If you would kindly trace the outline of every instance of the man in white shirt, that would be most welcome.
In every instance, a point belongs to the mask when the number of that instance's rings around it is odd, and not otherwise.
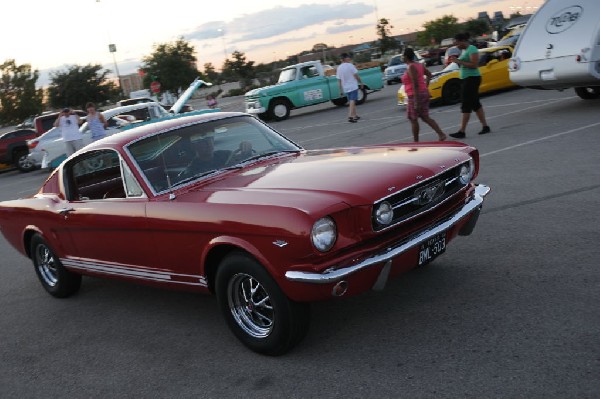
[[[80,120],[79,116],[69,108],[65,108],[60,114],[53,126],[60,128],[63,140],[65,144],[67,156],[71,155],[83,147],[83,136],[79,130]]]
[[[342,95],[345,93],[349,103],[349,114],[348,121],[352,123],[356,122],[361,118],[357,115],[356,108],[356,101],[358,98],[358,94],[359,86],[362,90],[363,84],[356,68],[352,63],[351,56],[347,53],[342,53],[341,56],[342,62],[337,69],[337,77],[339,85],[340,94]]]

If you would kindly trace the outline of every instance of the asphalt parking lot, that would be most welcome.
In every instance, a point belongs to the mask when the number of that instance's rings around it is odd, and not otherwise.
[[[485,96],[482,100],[493,133],[479,137],[477,120],[471,120],[465,141],[481,150],[481,169],[477,181],[493,187],[473,235],[455,240],[442,257],[389,283],[384,291],[312,305],[312,326],[305,340],[290,354],[273,359],[248,351],[232,336],[221,317],[214,298],[86,277],[79,295],[58,301],[45,293],[36,278],[31,263],[0,238],[0,308],[3,312],[0,321],[0,398],[47,397],[244,397],[452,398],[461,397],[594,398],[600,396],[600,287],[598,233],[600,186],[600,155],[598,143],[600,128],[600,100],[583,101],[571,90],[562,92],[519,89]],[[403,110],[395,104],[396,84],[371,95],[358,111],[362,118],[356,125],[346,122],[346,109],[328,104],[292,111],[291,119],[271,125],[307,149],[412,141],[412,135]],[[0,201],[34,194],[48,172],[0,172]],[[458,129],[459,106],[432,107],[431,115],[448,134]],[[240,98],[220,101],[222,109],[243,111]],[[437,136],[422,124],[422,142]]]

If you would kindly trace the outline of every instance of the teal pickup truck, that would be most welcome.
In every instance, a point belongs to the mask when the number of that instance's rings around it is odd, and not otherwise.
[[[320,61],[310,61],[285,67],[281,72],[277,84],[252,90],[245,94],[245,107],[247,113],[257,115],[263,119],[272,119],[278,121],[284,120],[288,118],[292,109],[300,108],[330,101],[335,105],[342,106],[347,103],[347,98],[340,95],[338,83],[334,68],[322,65]],[[383,89],[383,75],[380,67],[376,65],[362,70],[361,66],[357,66],[359,75],[364,85],[362,90],[359,90],[358,105],[366,101],[368,92]]]

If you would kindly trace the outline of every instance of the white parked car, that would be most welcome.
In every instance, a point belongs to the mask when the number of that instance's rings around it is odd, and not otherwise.
[[[111,135],[120,132],[122,128],[134,124],[161,119],[170,115],[161,105],[155,102],[148,102],[128,106],[118,107],[101,112],[108,122],[107,135]],[[53,128],[37,138],[28,141],[29,153],[28,157],[37,167],[44,168],[54,168],[60,164],[66,158],[65,147],[59,128]],[[84,146],[92,143],[91,134],[85,121],[80,128],[83,135]]]

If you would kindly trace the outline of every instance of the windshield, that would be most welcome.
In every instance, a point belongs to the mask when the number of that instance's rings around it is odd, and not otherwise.
[[[388,66],[393,66],[403,64],[402,57],[399,55],[392,57],[389,61]]]
[[[266,156],[272,156],[289,152],[299,152],[301,148],[251,116],[242,115],[223,119],[197,123],[189,126],[181,126],[175,129],[150,136],[129,145],[127,150],[150,186],[158,194],[172,187],[210,175],[228,170],[239,164],[240,168],[254,160],[255,162]]]
[[[277,83],[283,83],[292,81],[296,79],[296,69],[294,68],[289,68],[281,71],[279,78]]]

